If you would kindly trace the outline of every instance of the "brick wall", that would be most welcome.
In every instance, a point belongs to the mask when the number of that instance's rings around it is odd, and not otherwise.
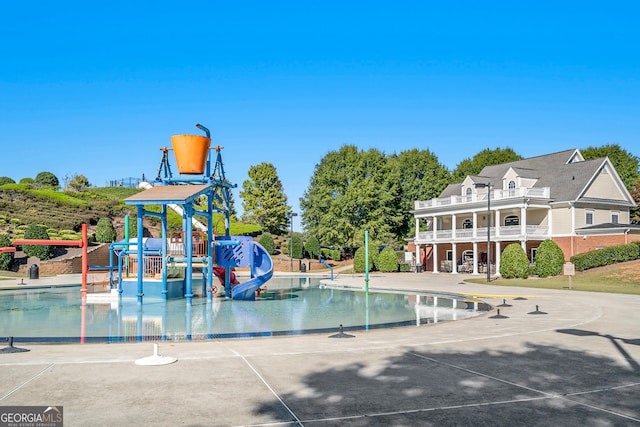
[[[73,257],[60,260],[55,260],[41,261],[36,258],[29,258],[26,264],[20,266],[18,272],[26,275],[31,265],[35,264],[39,265],[39,271],[40,275],[77,274],[82,273],[82,257],[80,253],[79,255]],[[90,246],[88,249],[88,265],[109,265],[109,244],[101,244],[96,246]]]
[[[566,262],[574,255],[602,248],[630,243],[634,241],[640,241],[640,235],[631,234],[627,235],[618,234],[616,235],[584,236],[556,237],[553,239],[563,251]]]

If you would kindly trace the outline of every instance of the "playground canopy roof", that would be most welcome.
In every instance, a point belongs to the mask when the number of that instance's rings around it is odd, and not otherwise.
[[[180,185],[158,186],[152,187],[144,191],[129,197],[124,200],[125,204],[132,205],[161,204],[159,205],[174,204],[183,205],[189,203],[193,203],[198,197],[207,193],[212,187],[207,184],[196,184],[194,185]]]

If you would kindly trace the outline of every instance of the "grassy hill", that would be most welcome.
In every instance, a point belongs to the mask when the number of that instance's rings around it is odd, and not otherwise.
[[[77,239],[82,223],[87,223],[91,231],[102,217],[111,219],[119,235],[123,234],[122,227],[125,215],[129,215],[134,220],[131,225],[135,232],[135,207],[124,205],[124,199],[143,190],[123,187],[111,187],[89,188],[83,192],[59,191],[48,188],[36,188],[26,184],[5,184],[0,187],[0,233],[7,234],[12,240],[24,237],[24,232],[30,225],[35,224],[45,226],[51,239]],[[260,232],[260,227],[254,225],[231,221],[231,234],[254,234]],[[168,219],[170,228],[181,228],[182,217],[169,210]],[[154,235],[158,235],[159,220],[154,218],[145,219],[145,227]],[[218,214],[214,219],[218,235],[224,233],[224,219]],[[151,210],[161,211],[159,207],[147,206]]]

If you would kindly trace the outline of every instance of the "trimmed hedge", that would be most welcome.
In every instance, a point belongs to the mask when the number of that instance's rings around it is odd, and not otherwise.
[[[595,250],[572,256],[570,260],[575,266],[576,271],[583,271],[589,269],[621,262],[631,261],[640,258],[640,242],[631,243]]]
[[[333,249],[331,250],[330,251],[330,256],[332,260],[336,261],[340,261],[341,259],[341,251],[338,249]]]
[[[5,253],[0,253],[0,270],[10,270],[13,263],[14,257],[14,253],[10,252]],[[9,238],[6,234],[0,234],[0,247],[10,247],[12,246],[11,242]]]
[[[536,252],[534,273],[539,277],[543,277],[556,276],[562,274],[564,262],[564,254],[559,246],[553,240],[544,240],[539,246]]]
[[[271,255],[275,254],[275,244],[273,239],[271,235],[266,233],[261,235],[258,242],[260,245],[264,247],[267,252]]]
[[[41,260],[47,260],[53,258],[53,250],[51,245],[23,245],[22,250],[29,256],[33,256],[37,257]],[[51,240],[44,227],[37,225],[32,225],[25,232],[24,239]]]
[[[400,263],[399,266],[399,271],[402,272],[410,272],[410,270],[411,266],[409,264],[405,263]]]
[[[357,249],[354,255],[353,263],[355,272],[360,273],[365,272],[366,263],[365,254],[365,250],[364,246]],[[376,267],[376,261],[378,254],[377,250],[371,244],[369,247],[369,271],[374,271]]]
[[[530,268],[528,259],[521,245],[517,243],[507,245],[501,256],[500,274],[501,274],[503,278],[522,278],[524,279],[528,278]]]
[[[378,255],[378,258],[376,264],[377,269],[382,272],[397,272],[399,267],[398,266],[399,263],[397,254],[390,246],[386,246]]]
[[[100,218],[97,223],[96,228],[95,237],[97,242],[102,243],[113,243],[116,239],[116,231],[111,221],[107,218]]]
[[[312,236],[308,238],[304,245],[305,252],[306,251],[310,258],[315,259],[317,259],[321,252],[320,244],[318,240],[315,236]]]

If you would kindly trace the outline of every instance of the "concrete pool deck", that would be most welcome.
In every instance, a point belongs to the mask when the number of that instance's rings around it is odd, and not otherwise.
[[[0,354],[0,406],[23,405],[64,406],[64,426],[175,426],[234,426],[238,425],[271,426],[387,426],[510,425],[615,426],[640,425],[640,296],[480,285],[461,282],[467,275],[399,273],[370,275],[369,289],[448,292],[475,296],[495,306],[505,302],[512,306],[499,308],[504,319],[492,318],[497,312],[465,320],[413,327],[354,332],[351,339],[328,338],[330,334],[191,342],[160,342],[159,354],[177,358],[178,362],[163,366],[138,366],[134,362],[153,353],[153,343],[125,344],[18,344],[30,352]],[[364,276],[341,274],[334,281],[335,286],[364,287]],[[69,277],[39,279],[44,286],[71,282]],[[0,281],[0,287],[10,286],[10,281]],[[533,314],[537,308],[546,314]]]

